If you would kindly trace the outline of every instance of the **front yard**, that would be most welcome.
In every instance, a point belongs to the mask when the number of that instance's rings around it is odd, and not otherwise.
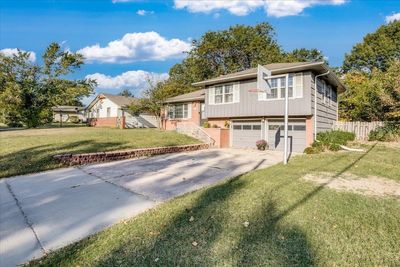
[[[327,188],[330,182],[318,184],[304,179],[305,175],[331,173],[330,180],[342,179],[350,175],[362,178],[373,176],[394,183],[400,182],[400,149],[379,145],[367,147],[368,151],[361,153],[341,152],[316,155],[305,155],[293,158],[287,167],[279,164],[269,168],[251,172],[224,183],[192,193],[165,203],[129,221],[123,222],[95,235],[48,255],[43,259],[31,262],[32,266],[40,265],[45,266],[314,266],[400,266],[400,197],[393,195],[373,196],[336,189]]]
[[[128,129],[124,130],[105,128],[77,127],[70,128],[59,128],[37,129],[20,130],[0,131],[0,178],[17,175],[42,171],[56,168],[61,166],[52,158],[55,154],[72,153],[80,153],[106,151],[163,146],[169,146],[199,143],[199,141],[190,137],[173,132],[168,132],[155,129]]]

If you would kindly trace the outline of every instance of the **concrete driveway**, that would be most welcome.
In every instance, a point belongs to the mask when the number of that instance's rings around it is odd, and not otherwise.
[[[261,152],[250,150],[226,149],[212,149],[185,153],[171,154],[136,160],[129,160],[62,169],[40,173],[9,178],[0,180],[0,266],[14,266],[38,257],[51,250],[59,248],[97,232],[113,224],[136,215],[166,200],[258,168],[264,168],[281,161],[282,153],[273,151]]]

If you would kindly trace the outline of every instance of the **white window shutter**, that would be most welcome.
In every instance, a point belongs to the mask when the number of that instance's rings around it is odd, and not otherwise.
[[[233,102],[235,103],[239,103],[240,101],[240,83],[238,82],[233,85]]]
[[[187,105],[188,109],[188,119],[192,118],[192,103],[188,103]]]
[[[207,104],[211,105],[215,104],[215,87],[210,87],[208,91],[209,95],[208,93],[209,99],[208,98],[209,102],[208,100],[209,103]]]
[[[302,73],[296,73],[293,78],[294,90],[294,97],[297,98],[302,98],[303,96],[303,77]]]

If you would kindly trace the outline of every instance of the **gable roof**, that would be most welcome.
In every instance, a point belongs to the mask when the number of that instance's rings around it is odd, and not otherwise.
[[[271,71],[273,75],[281,74],[289,72],[308,71],[306,70],[312,71],[318,74],[329,72],[330,73],[326,76],[330,83],[338,87],[340,93],[346,90],[346,88],[339,79],[327,65],[323,62],[296,62],[294,63],[274,63],[263,66]],[[200,87],[203,86],[211,85],[223,82],[229,82],[247,79],[257,78],[257,68],[251,68],[249,69],[224,75],[214,78],[194,83],[191,85]]]
[[[126,108],[127,107],[135,101],[137,101],[137,99],[132,97],[128,97],[119,95],[108,94],[102,93],[96,96],[96,98],[86,107],[88,108],[92,107],[98,100],[105,98],[109,99],[111,101],[122,108]]]
[[[201,89],[196,91],[184,94],[169,98],[164,102],[168,103],[172,103],[185,102],[199,100],[204,100],[205,98],[205,90],[203,89]]]

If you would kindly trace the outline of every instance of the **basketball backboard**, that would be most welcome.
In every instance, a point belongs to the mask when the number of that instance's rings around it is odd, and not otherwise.
[[[267,77],[271,76],[271,71],[261,65],[258,65],[257,70],[257,89],[260,90],[261,90],[267,93],[271,93],[270,90],[270,85],[268,81]]]

